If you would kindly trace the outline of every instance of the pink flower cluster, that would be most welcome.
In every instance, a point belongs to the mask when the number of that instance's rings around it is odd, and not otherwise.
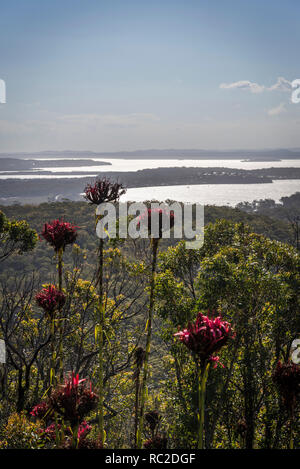
[[[72,374],[63,385],[59,385],[52,392],[49,398],[34,407],[30,414],[35,418],[41,421],[42,425],[40,429],[40,434],[46,438],[48,442],[55,441],[57,436],[57,432],[63,430],[64,439],[61,442],[61,447],[66,448],[72,448],[74,443],[73,440],[74,431],[77,432],[77,447],[81,449],[98,449],[103,447],[102,443],[99,439],[87,438],[92,428],[91,425],[86,422],[85,417],[93,410],[97,407],[98,396],[91,390],[91,384],[87,387],[85,379],[79,379],[79,375]],[[58,417],[58,421],[54,422],[54,413]]]
[[[189,323],[186,329],[174,334],[187,348],[199,358],[202,364],[211,361],[215,362],[215,368],[220,358],[212,355],[219,351],[223,346],[227,344],[228,340],[233,338],[234,336],[231,326],[228,322],[222,320],[220,316],[213,319],[211,319],[201,313],[198,313],[195,323]]]
[[[65,303],[65,296],[63,292],[59,290],[52,284],[47,287],[42,289],[35,297],[38,305],[42,308],[49,317],[52,318],[56,310],[60,309]]]
[[[44,228],[41,235],[51,246],[53,246],[56,252],[61,249],[65,249],[66,245],[71,244],[75,242],[77,236],[76,227],[70,223],[62,221],[57,219],[49,223],[45,223]]]
[[[81,441],[85,439],[90,432],[92,428],[86,421],[84,421],[79,425],[78,430],[78,434],[77,432],[78,437],[79,445]],[[58,424],[56,429],[55,423],[53,423],[46,427],[43,434],[51,440],[55,440],[56,436],[56,430],[60,430],[62,425]],[[64,428],[64,432],[66,436],[71,436],[72,434],[70,427]]]
[[[72,373],[72,376],[68,379],[64,381],[66,382],[53,391],[50,397],[50,404],[52,408],[66,420],[70,422],[72,427],[75,425],[80,423],[84,417],[97,407],[98,396],[92,391],[91,383],[89,387],[85,385],[85,379],[79,379],[79,376]]]
[[[40,420],[42,420],[46,418],[49,413],[50,407],[49,409],[49,405],[46,401],[42,401],[42,402],[38,404],[34,407],[30,413],[32,416]]]

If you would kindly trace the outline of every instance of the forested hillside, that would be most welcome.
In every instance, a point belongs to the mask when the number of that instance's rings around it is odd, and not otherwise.
[[[300,448],[299,417],[300,370],[291,360],[292,342],[300,336],[300,258],[296,243],[293,214],[275,216],[283,207],[261,211],[262,202],[255,208],[242,206],[238,209],[212,206],[205,207],[205,244],[198,250],[187,250],[183,239],[126,240],[116,239],[100,241],[95,232],[95,193],[88,193],[89,201],[52,203],[30,206],[1,207],[0,230],[0,338],[6,342],[6,364],[0,364],[0,448],[187,448]]]
[[[78,233],[76,244],[85,250],[86,259],[85,268],[92,273],[94,266],[94,254],[97,242],[93,217],[94,212],[93,208],[85,202],[75,202],[67,201],[58,203],[44,203],[37,206],[24,205],[0,206],[0,210],[10,218],[18,220],[25,220],[40,234],[43,224],[57,218],[62,218],[76,225]],[[267,214],[263,213],[247,212],[241,209],[236,209],[229,207],[205,206],[205,223],[213,223],[219,219],[225,219],[234,222],[242,222],[248,224],[254,232],[265,235],[271,239],[294,244],[294,237],[293,230],[288,218],[288,214],[294,214],[292,210],[284,210],[280,220],[272,212]],[[10,273],[38,270],[42,281],[49,281],[49,262],[52,263],[53,251],[44,243],[38,242],[34,251],[21,256],[13,255],[6,261],[5,272],[10,271]],[[72,263],[71,252],[66,251],[65,256],[65,264]],[[169,242],[162,239],[162,244],[166,246]],[[131,251],[131,247],[126,245],[126,250]],[[171,239],[169,243],[175,243]]]

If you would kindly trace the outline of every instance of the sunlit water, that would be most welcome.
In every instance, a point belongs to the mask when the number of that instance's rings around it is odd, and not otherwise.
[[[253,200],[266,199],[272,199],[279,203],[280,197],[289,196],[300,191],[300,180],[278,180],[270,184],[219,184],[213,185],[209,184],[185,186],[181,185],[177,186],[162,186],[142,188],[136,188],[128,189],[126,194],[122,197],[121,201],[141,201],[155,199],[162,201],[169,199],[183,202],[196,203],[207,205],[225,205],[234,206],[240,202],[245,201],[252,202]]]
[[[13,171],[0,171],[0,179],[16,178],[21,179],[51,178],[68,177],[84,177],[85,172],[94,173],[89,175],[92,177],[104,172],[111,171],[118,171],[122,172],[131,171],[136,171],[146,169],[152,169],[162,167],[196,167],[203,168],[212,167],[244,169],[247,170],[269,168],[274,167],[278,168],[293,167],[300,168],[300,160],[289,160],[262,162],[249,162],[241,160],[192,160],[173,159],[169,160],[147,159],[142,159],[138,160],[134,159],[93,159],[96,165],[88,166],[79,166],[57,167],[49,168],[42,165],[40,167],[30,170],[30,172],[39,171],[45,171],[53,173],[45,175],[33,174],[23,175],[25,174],[16,174],[19,172],[14,170],[14,174],[7,174]],[[109,165],[97,165],[97,161],[112,163]],[[66,175],[56,175],[55,173],[66,173]],[[74,158],[69,160],[70,162],[78,159]],[[53,158],[46,161],[55,161]],[[73,172],[78,173],[74,175]]]
[[[300,191],[300,180],[278,180],[270,184],[215,184],[168,186],[163,186],[129,189],[122,200],[134,200],[139,201],[155,199],[162,200],[170,199],[184,202],[233,206],[242,201],[252,201],[256,199],[271,199],[279,201],[281,197],[288,196]],[[300,167],[300,160],[289,160],[262,162],[247,162],[240,160],[197,160],[169,159],[165,160],[151,159],[114,159],[105,158],[101,159],[93,159],[95,166],[79,166],[46,168],[42,166],[36,170],[44,170],[53,174],[42,175],[36,174],[21,175],[0,173],[0,179],[52,179],[89,177],[93,178],[106,171],[134,171],[162,167],[218,167],[244,169],[258,169],[275,167],[279,168],[290,167]],[[112,165],[97,165],[97,161],[109,161]],[[84,175],[85,170],[93,174]],[[73,158],[72,160],[83,159],[81,158]],[[67,173],[63,175],[54,173]]]
[[[244,169],[248,170],[275,167],[283,168],[284,167],[300,167],[300,160],[289,160],[262,162],[248,162],[240,160],[226,160],[222,159],[216,160],[208,160],[168,159],[164,160],[154,159],[113,159],[105,158],[103,159],[91,159],[96,162],[99,161],[103,161],[111,163],[111,165],[80,166],[58,168],[45,168],[41,165],[40,169],[55,172],[86,171],[94,171],[98,172],[111,171],[134,171],[162,167],[218,167]],[[75,158],[69,161],[76,160]]]

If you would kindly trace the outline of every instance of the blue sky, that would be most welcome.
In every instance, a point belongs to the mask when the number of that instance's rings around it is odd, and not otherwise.
[[[153,148],[247,148],[300,147],[300,104],[291,104],[291,81],[300,77],[300,30],[299,26],[300,4],[298,0],[277,1],[215,0],[184,0],[137,1],[129,0],[12,0],[2,5],[0,19],[0,78],[6,81],[8,103],[0,105],[0,151],[80,150],[111,151]]]

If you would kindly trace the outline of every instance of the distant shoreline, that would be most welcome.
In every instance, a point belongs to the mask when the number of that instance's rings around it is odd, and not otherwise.
[[[51,159],[61,158],[68,159],[76,158],[91,159],[95,158],[126,159],[200,159],[232,159],[256,161],[276,161],[284,159],[300,159],[300,147],[293,149],[273,149],[251,150],[239,149],[241,150],[215,150],[193,149],[153,149],[129,151],[106,152],[78,151],[69,150],[63,151],[20,152],[0,153],[0,158],[39,159]]]
[[[18,174],[22,174],[22,170],[29,174],[31,169],[33,173],[39,174],[43,172],[48,173],[43,170],[39,170],[40,166],[44,168],[71,167],[78,167],[78,169],[83,166],[94,166],[96,161],[90,160],[86,160],[78,159],[74,160],[66,159],[42,160],[28,159],[12,158],[4,157],[0,159],[0,172],[3,171],[7,172],[10,171],[14,172],[18,171]],[[111,166],[111,162],[102,161],[97,162],[97,166]]]
[[[159,186],[199,185],[208,184],[212,185],[227,184],[242,184],[246,186],[249,184],[272,184],[273,180],[280,180],[299,179],[300,186],[300,168],[269,168],[250,170],[213,167],[209,168],[185,167],[173,167],[171,168],[165,168],[145,169],[136,171],[124,172],[110,171],[101,174],[106,177],[123,183],[125,187],[132,188],[137,188]],[[43,178],[29,179],[1,179],[0,190],[0,198],[5,199],[13,197],[20,200],[24,197],[47,197],[53,199],[59,194],[62,197],[76,199],[79,194],[83,192],[85,185],[95,179],[96,177],[85,175],[84,177],[70,178],[63,177],[58,178],[52,177],[47,179]]]

